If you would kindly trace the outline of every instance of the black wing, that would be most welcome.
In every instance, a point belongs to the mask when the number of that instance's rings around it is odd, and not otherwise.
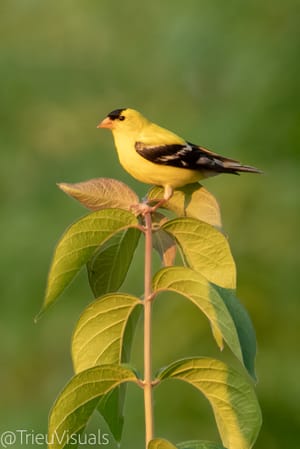
[[[151,145],[146,145],[140,142],[136,142],[135,147],[137,152],[146,159],[156,164],[165,165],[200,171],[204,170],[216,172],[224,172],[236,174],[241,171],[248,172],[260,173],[260,170],[249,166],[241,165],[238,161],[221,156],[204,148],[200,147],[188,142],[184,144],[161,145],[157,146]]]

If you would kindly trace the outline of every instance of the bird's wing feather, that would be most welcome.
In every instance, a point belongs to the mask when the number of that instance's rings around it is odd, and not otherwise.
[[[182,143],[155,145],[148,145],[141,142],[136,142],[135,147],[138,154],[155,164],[166,165],[192,170],[219,173],[224,173],[239,174],[239,172],[262,173],[262,171],[254,167],[240,164],[240,162],[233,159],[227,158],[204,148],[188,142]]]
[[[225,168],[224,163],[231,163],[239,165],[237,161],[220,156],[201,147],[189,143],[181,144],[151,145],[146,145],[141,142],[136,142],[135,147],[136,151],[144,158],[156,164],[167,165],[193,170],[211,170],[215,172],[220,172],[233,170],[234,173],[237,168],[229,167]]]

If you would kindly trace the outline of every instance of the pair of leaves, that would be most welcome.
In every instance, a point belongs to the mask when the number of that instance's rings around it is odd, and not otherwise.
[[[84,182],[74,183],[58,183],[60,189],[70,196],[74,198],[87,208],[93,211],[105,208],[119,208],[131,211],[131,207],[139,202],[139,200],[135,192],[126,185],[118,180],[107,178],[96,178]],[[220,209],[215,197],[201,185],[197,182],[176,190],[171,198],[163,207],[173,212],[178,216],[185,216],[198,219],[218,228],[222,228]],[[149,201],[157,201],[163,198],[164,191],[163,188],[154,186],[148,193],[147,197]]]
[[[139,238],[138,219],[131,213],[121,209],[104,209],[92,213],[84,217],[69,227],[60,240],[56,248],[49,273],[46,294],[44,302],[44,309],[54,302],[83,266],[88,263],[90,282],[95,295],[101,294],[111,289],[112,278],[107,274],[113,275],[113,286],[118,287],[122,283]],[[182,218],[168,221],[160,227],[162,231],[175,238],[188,265],[205,276],[212,282],[225,288],[235,288],[235,266],[227,241],[223,235],[208,224],[192,218]],[[124,264],[116,264],[120,255],[125,256]],[[103,276],[99,278],[100,271],[103,270]]]
[[[138,204],[138,197],[128,186],[119,181],[108,178],[96,178],[88,181],[71,184],[69,183],[61,183],[57,185],[66,193],[77,200],[87,208],[94,211],[106,208],[120,208],[126,210],[131,210],[133,205]],[[221,229],[221,218],[219,206],[214,196],[198,183],[195,183],[184,187],[175,191],[173,197],[163,206],[179,216],[185,216],[198,219]],[[153,236],[153,246],[158,252],[164,265],[169,266],[173,265],[176,253],[176,246],[173,239],[162,229],[158,229]],[[160,200],[163,196],[163,189],[160,187],[153,187],[148,193],[148,199],[150,202]],[[125,233],[124,241],[130,242]],[[91,286],[94,291],[94,283],[91,281]],[[123,273],[127,273],[124,268]],[[114,241],[112,245],[117,244]]]
[[[176,221],[172,220],[168,225],[166,219],[160,219],[158,226],[153,233],[153,247],[159,254],[164,266],[172,266],[175,260],[176,252],[175,238],[180,246],[183,258],[186,252],[188,264],[222,286],[229,286],[233,288],[235,284],[235,266],[226,240],[224,236],[202,222],[187,218]],[[95,296],[96,297],[107,292],[118,290],[125,278],[140,237],[140,230],[136,228],[128,228],[115,234],[99,247],[87,264],[90,285]],[[201,241],[197,240],[197,234],[205,229],[208,236],[203,232]],[[182,233],[182,225],[188,227]],[[202,253],[205,258],[198,258]],[[211,245],[208,249],[207,240]]]
[[[261,423],[261,413],[252,386],[238,373],[219,361],[208,358],[195,358],[177,361],[162,370],[156,380],[160,382],[170,379],[177,379],[189,383],[205,395],[212,407],[218,426],[223,445],[229,449],[250,449],[255,442]],[[127,382],[132,382],[138,384],[139,380],[133,370],[128,367],[113,365],[101,365],[86,370],[76,375],[65,388],[56,401],[51,412],[49,420],[49,449],[62,449],[68,446],[69,437],[81,433],[85,427],[88,420],[102,398],[106,396],[117,387]],[[148,449],[174,449],[172,445],[164,440],[157,439],[150,442]],[[204,449],[218,448],[219,447],[200,443]],[[185,443],[180,448],[198,448]]]

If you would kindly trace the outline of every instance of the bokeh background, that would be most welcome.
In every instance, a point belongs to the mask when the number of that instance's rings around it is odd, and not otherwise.
[[[195,142],[228,156],[259,167],[265,171],[265,176],[225,176],[209,180],[204,184],[217,198],[221,206],[224,224],[238,268],[238,295],[247,308],[256,327],[258,344],[257,371],[259,379],[257,394],[262,408],[264,423],[255,447],[259,449],[296,448],[300,438],[299,287],[299,164],[300,154],[299,87],[300,9],[298,0],[227,0],[173,0],[144,2],[132,0],[126,2],[62,0],[1,0],[0,7],[0,190],[1,198],[0,343],[1,430],[25,429],[46,433],[48,410],[59,391],[71,376],[70,339],[80,312],[92,298],[84,272],[80,275],[59,301],[37,325],[32,322],[41,305],[49,264],[56,241],[69,224],[87,212],[56,188],[56,182],[76,182],[95,177],[114,177],[127,183],[143,197],[148,187],[135,182],[120,168],[109,133],[95,127],[110,110],[126,106],[136,107],[150,118]],[[202,355],[217,357],[235,364],[227,349],[221,355],[214,345],[207,321],[181,298],[167,298],[155,304],[154,366],[158,368],[181,356]],[[175,442],[190,439],[218,439],[212,412],[200,394],[183,384],[170,382],[158,388],[155,395],[156,434]],[[140,391],[130,386],[127,399],[123,447],[143,448],[143,406]],[[141,293],[141,246],[136,256],[137,266],[131,271],[123,288],[134,293]],[[142,334],[139,328],[133,350],[133,362],[140,368]],[[95,417],[90,425],[92,430],[98,423]]]

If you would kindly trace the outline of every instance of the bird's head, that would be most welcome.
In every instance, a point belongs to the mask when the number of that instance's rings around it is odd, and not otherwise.
[[[118,132],[127,133],[137,133],[144,125],[150,122],[137,111],[133,109],[127,108],[120,108],[122,109],[117,109],[109,113],[105,119],[98,124],[97,128],[105,128],[110,129],[113,133]]]

